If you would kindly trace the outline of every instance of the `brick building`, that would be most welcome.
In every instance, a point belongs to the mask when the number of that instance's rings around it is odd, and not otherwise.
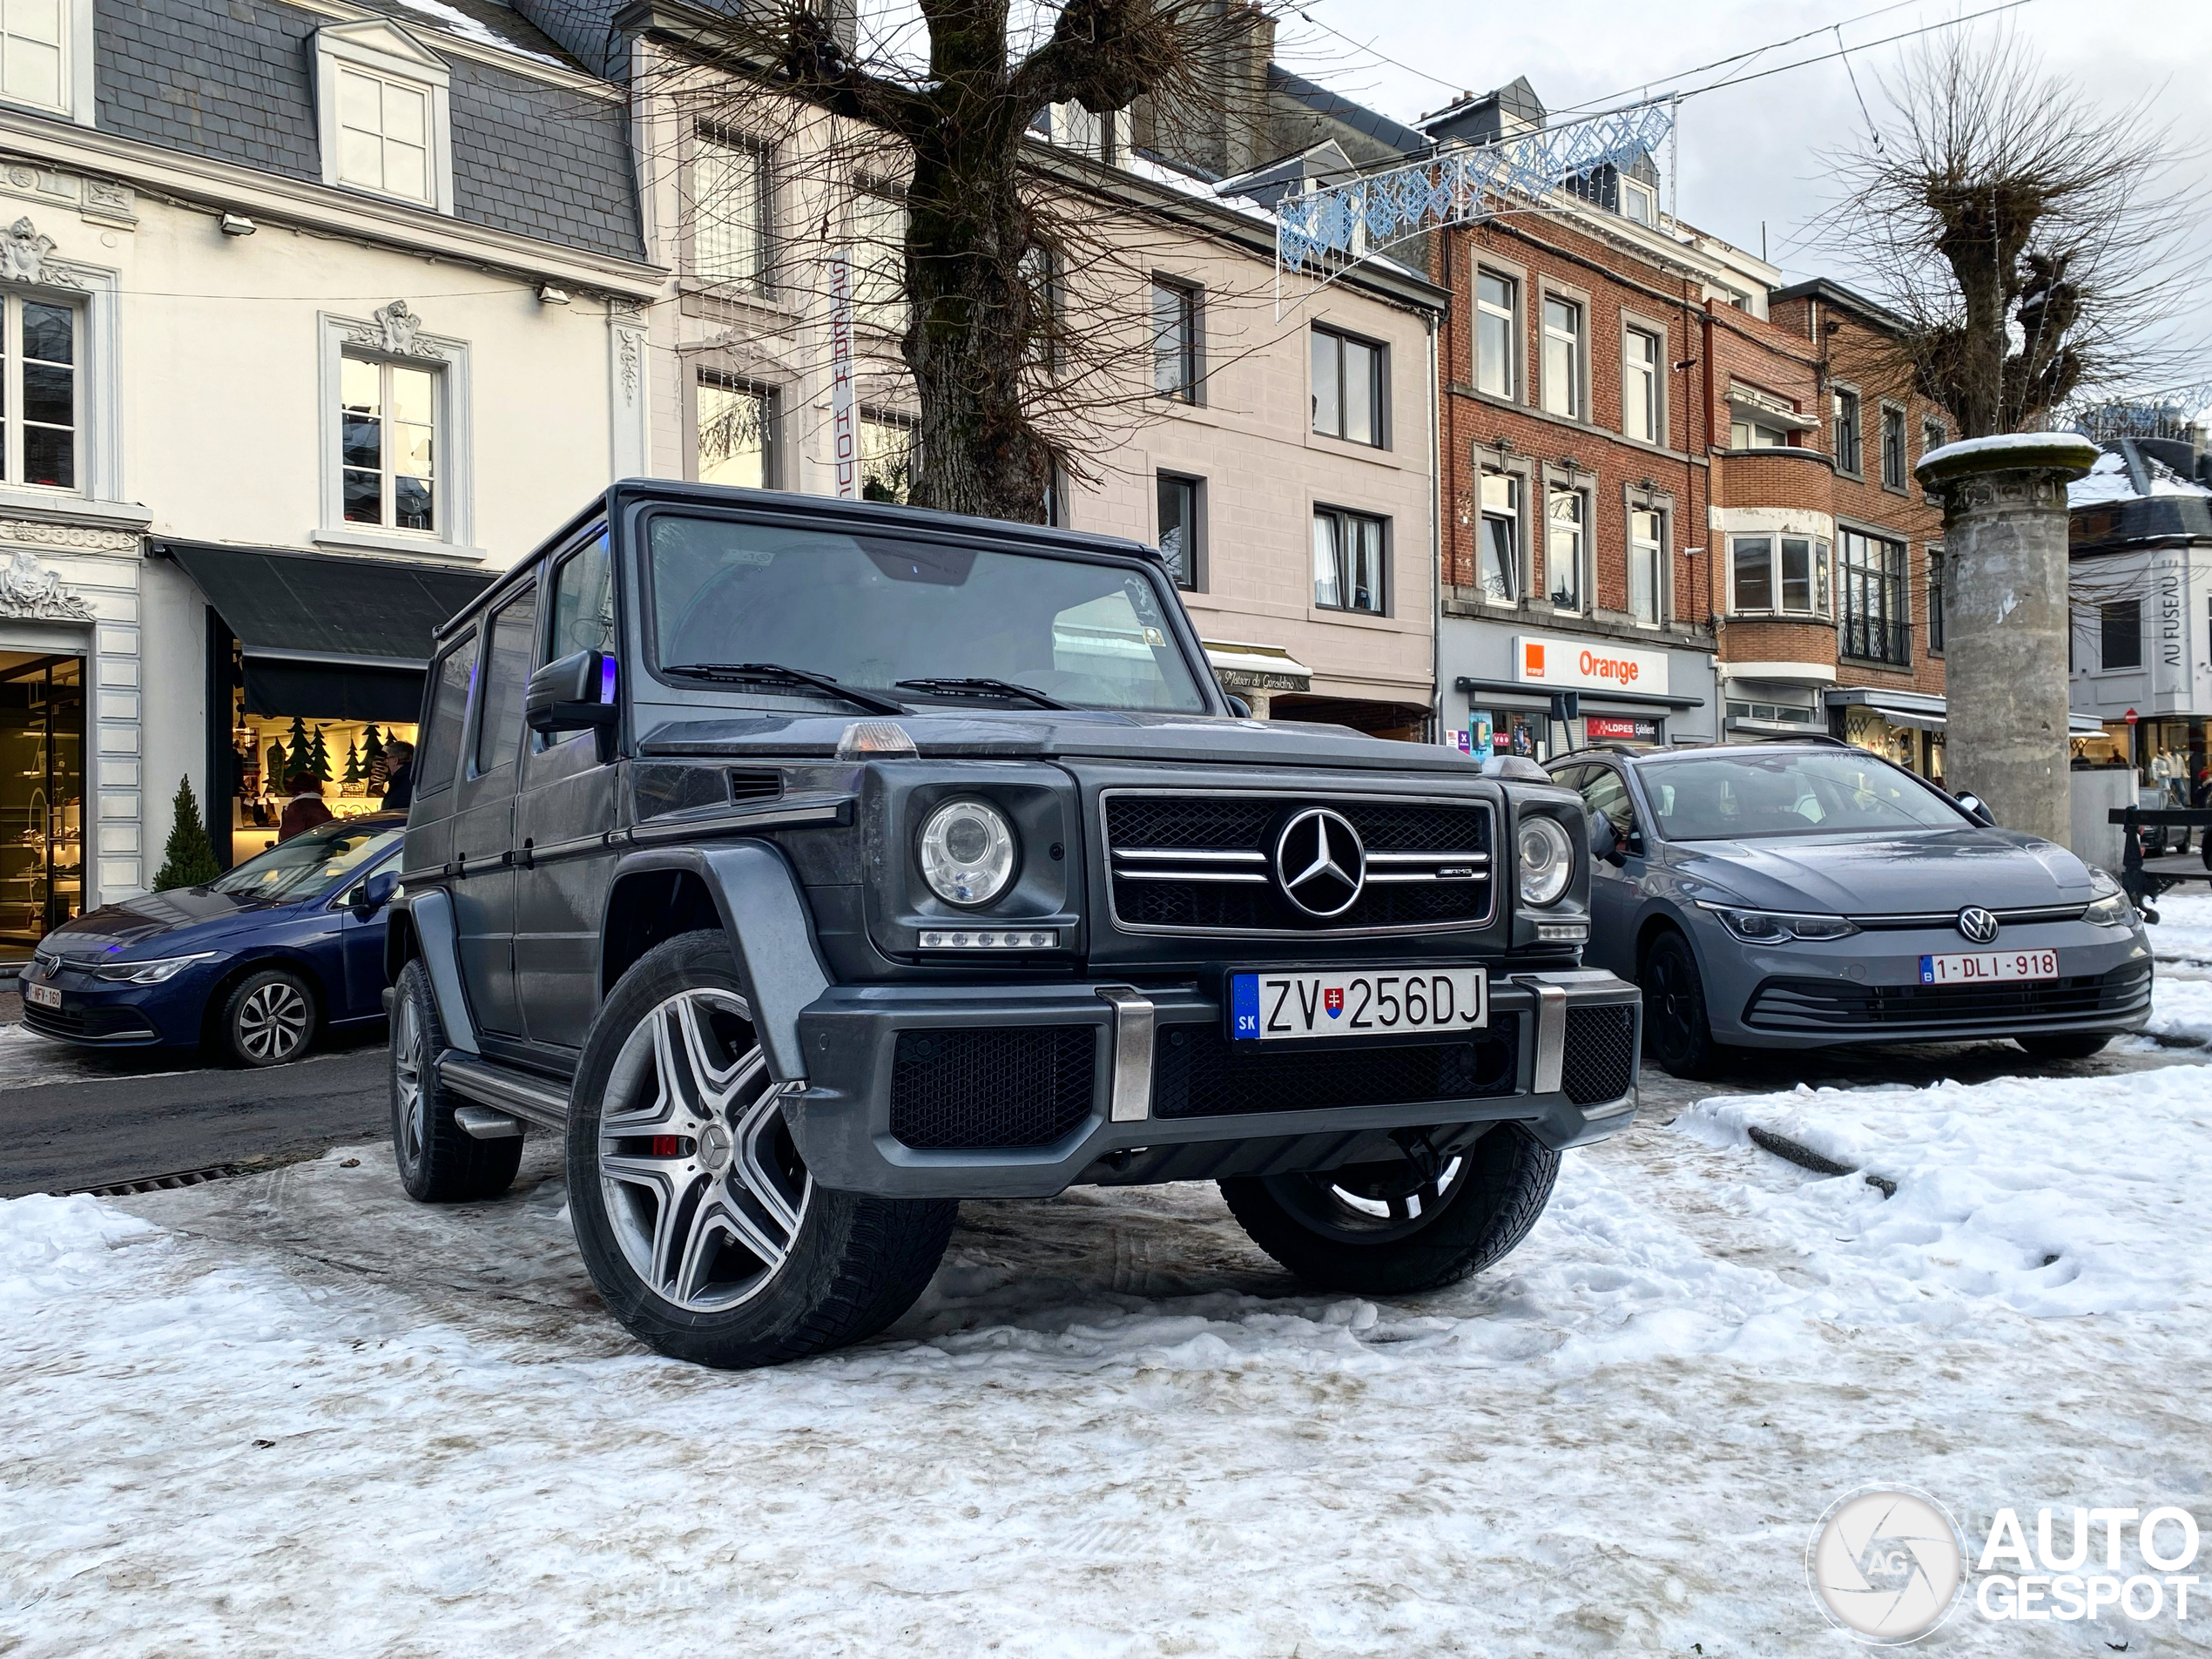
[[[1912,464],[1949,435],[1949,417],[1919,396],[1885,350],[1880,308],[1824,280],[1784,287],[1777,267],[1668,217],[1649,158],[1625,171],[1601,170],[1530,212],[1511,212],[1431,238],[1431,277],[1453,294],[1439,349],[1443,515],[1438,678],[1444,726],[1489,730],[1496,749],[1541,754],[1596,740],[1665,743],[1831,732],[1939,776],[1942,718],[1939,514],[1912,482]],[[1441,145],[1495,143],[1544,125],[1541,104],[1524,79],[1429,118],[1423,131]]]

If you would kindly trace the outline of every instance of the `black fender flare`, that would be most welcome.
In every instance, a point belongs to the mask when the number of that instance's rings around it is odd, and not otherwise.
[[[807,1073],[798,1027],[799,1014],[829,989],[831,977],[817,944],[813,920],[795,872],[781,850],[765,840],[745,839],[715,845],[661,847],[629,853],[616,866],[610,884],[611,892],[629,875],[666,871],[684,871],[699,879],[715,904],[748,996],[772,1076],[781,1084],[803,1084]],[[603,961],[606,934],[603,919],[601,945]]]

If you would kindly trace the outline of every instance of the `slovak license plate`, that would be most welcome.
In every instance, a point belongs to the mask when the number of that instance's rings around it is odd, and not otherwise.
[[[1238,974],[1231,976],[1232,1039],[1260,1041],[1471,1030],[1487,1025],[1487,971],[1476,968],[1320,974]]]
[[[22,987],[24,1001],[32,1005],[57,1009],[62,1006],[62,995],[57,988],[26,980]]]
[[[2059,978],[2058,952],[2054,949],[1977,954],[1922,955],[1919,961],[1922,983],[1940,985],[1992,981],[2038,981]]]

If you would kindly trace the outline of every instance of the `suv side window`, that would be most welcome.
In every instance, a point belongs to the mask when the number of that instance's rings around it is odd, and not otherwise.
[[[551,663],[583,650],[596,650],[610,658],[615,652],[615,619],[611,564],[607,535],[603,529],[595,541],[566,556],[555,568],[548,589],[549,631],[542,662]],[[590,734],[581,729],[573,732],[533,735],[533,750],[540,752]]]
[[[427,728],[421,736],[421,759],[417,772],[417,793],[427,796],[452,786],[460,752],[462,732],[476,657],[476,631],[473,630],[436,661],[430,674],[433,689]]]
[[[489,627],[482,688],[478,695],[475,734],[471,776],[481,776],[514,763],[517,754],[525,685],[532,661],[536,594],[533,586],[503,606],[493,617]]]

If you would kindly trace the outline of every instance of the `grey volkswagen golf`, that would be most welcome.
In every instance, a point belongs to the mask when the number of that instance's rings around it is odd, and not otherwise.
[[[1677,1076],[1711,1076],[1724,1049],[2009,1037],[2037,1058],[2082,1058],[2148,1021],[2153,964],[2140,919],[2114,879],[2051,841],[1994,827],[1972,808],[1877,756],[1831,739],[1669,751],[1578,751],[1551,762],[1552,777],[1584,796],[1591,833],[1593,937],[1585,961],[1641,983],[1645,999],[1644,1053]]]

